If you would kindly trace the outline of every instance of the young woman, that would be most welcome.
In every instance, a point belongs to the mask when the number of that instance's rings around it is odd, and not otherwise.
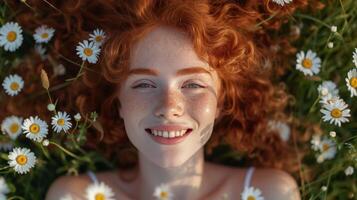
[[[107,37],[102,47],[100,62],[92,67],[101,75],[87,71],[83,78],[84,92],[76,94],[76,102],[82,111],[93,107],[98,111],[105,133],[104,137],[105,149],[112,152],[129,143],[135,147],[138,156],[136,167],[131,169],[85,174],[78,176],[64,176],[57,179],[49,189],[46,200],[58,199],[68,193],[75,199],[83,199],[86,188],[94,181],[103,182],[114,190],[115,199],[156,199],[153,195],[155,188],[162,184],[166,184],[176,199],[182,200],[207,199],[261,199],[254,196],[244,196],[250,186],[262,191],[260,196],[268,200],[293,200],[300,199],[299,190],[295,180],[286,172],[272,168],[237,168],[220,165],[205,161],[203,154],[223,142],[230,144],[233,148],[249,154],[259,154],[258,159],[262,166],[278,167],[272,161],[284,158],[284,145],[277,135],[267,128],[267,122],[272,113],[281,111],[274,95],[274,89],[262,67],[262,57],[251,36],[249,28],[255,13],[245,12],[236,2],[203,0],[191,1],[143,0],[141,1],[83,1],[60,4],[56,6],[68,17],[65,22],[66,28],[50,19],[50,26],[69,31],[74,25],[69,22],[77,21],[77,30],[83,31],[78,37],[83,36],[86,31],[99,25],[106,31]],[[95,137],[87,139],[94,141]]]

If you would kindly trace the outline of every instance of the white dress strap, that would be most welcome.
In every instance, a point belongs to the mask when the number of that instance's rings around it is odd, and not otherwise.
[[[244,183],[244,188],[248,188],[250,185],[254,170],[254,166],[253,168],[252,166],[248,168],[245,178]]]
[[[87,174],[94,183],[98,183],[98,180],[95,174],[91,171],[87,171]]]

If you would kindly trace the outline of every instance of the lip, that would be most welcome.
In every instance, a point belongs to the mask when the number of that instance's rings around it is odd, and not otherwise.
[[[150,129],[154,129],[160,131],[179,131],[185,129],[192,129],[192,128],[184,126],[178,125],[159,125],[157,126],[147,128]]]
[[[161,144],[170,145],[176,144],[182,142],[187,136],[191,134],[193,129],[188,128],[186,133],[183,136],[171,138],[165,138],[161,136],[156,136],[150,133],[148,132],[150,131],[145,130],[150,136],[154,141]]]

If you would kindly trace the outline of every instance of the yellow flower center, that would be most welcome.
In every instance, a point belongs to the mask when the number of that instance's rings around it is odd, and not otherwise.
[[[95,200],[105,200],[105,197],[103,193],[97,193],[95,196]]]
[[[30,129],[30,132],[34,134],[37,134],[40,130],[40,126],[37,124],[32,124],[29,129]]]
[[[11,90],[14,90],[15,91],[19,89],[19,84],[16,82],[12,82],[10,85]]]
[[[24,155],[18,155],[16,158],[16,162],[20,165],[25,165],[27,162],[27,157]]]
[[[41,37],[44,39],[48,38],[49,34],[48,36],[48,33],[45,33],[41,34]]]
[[[84,50],[84,54],[87,56],[91,56],[93,53],[92,49],[90,48],[85,48]]]
[[[12,42],[16,40],[17,36],[16,32],[12,31],[10,31],[7,35],[7,40],[10,42]]]
[[[65,124],[65,120],[63,119],[58,119],[57,122],[58,125],[63,126]]]
[[[160,193],[160,198],[165,199],[169,198],[168,197],[168,193],[164,191]]]
[[[303,67],[310,69],[312,66],[312,60],[310,59],[304,59],[302,62]]]
[[[341,110],[340,110],[336,108],[332,110],[331,113],[332,117],[336,118],[340,118],[342,115],[342,114]]]
[[[103,38],[103,37],[99,35],[95,37],[96,42],[101,42]]]
[[[328,144],[326,143],[324,143],[322,147],[323,151],[324,152],[328,150],[330,148]]]
[[[11,133],[15,134],[19,129],[19,125],[17,123],[13,123],[12,125],[11,123],[10,129]]]
[[[352,77],[350,80],[350,84],[353,88],[357,88],[357,77]]]
[[[256,200],[256,198],[255,197],[250,195],[251,196],[248,196],[247,200]]]

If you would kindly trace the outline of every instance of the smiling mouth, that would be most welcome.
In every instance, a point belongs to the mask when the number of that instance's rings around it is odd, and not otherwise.
[[[192,132],[192,129],[188,129],[179,131],[158,131],[154,130],[154,131],[150,129],[145,129],[146,132],[154,136],[170,139],[173,138],[178,138],[182,137],[191,132]]]
[[[151,129],[145,129],[145,130],[155,142],[166,145],[172,145],[177,144],[181,142],[191,133],[193,129],[189,129],[180,131],[155,131],[157,130],[152,131]]]

